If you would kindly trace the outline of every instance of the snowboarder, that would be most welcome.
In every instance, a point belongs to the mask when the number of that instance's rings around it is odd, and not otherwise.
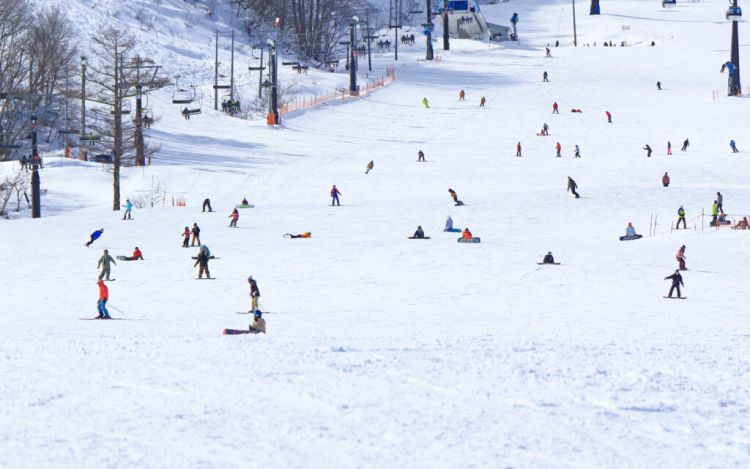
[[[108,250],[105,249],[97,264],[97,268],[101,267],[102,269],[100,274],[98,278],[101,280],[106,277],[106,280],[110,280],[110,267],[111,269],[110,263],[116,264],[115,260],[108,254]]]
[[[311,232],[303,232],[303,233],[295,235],[290,233],[286,233],[284,236],[285,238],[287,237],[291,239],[304,238],[310,238],[311,236]]]
[[[555,146],[556,152],[556,157],[561,157],[561,145],[558,141]]]
[[[238,209],[235,208],[228,218],[232,218],[230,222],[229,227],[233,227],[237,228],[237,222],[239,218],[239,214]]]
[[[480,100],[480,105],[478,106],[482,107],[485,107],[486,99],[483,95]]]
[[[549,47],[545,47],[546,54],[546,58],[552,58],[550,49]]]
[[[422,103],[425,107],[429,109],[429,103],[426,97],[424,97],[422,101]]]
[[[548,252],[544,257],[542,262],[544,263],[542,264],[554,264],[554,258],[550,250]]]
[[[667,172],[665,172],[662,178],[662,181],[663,187],[668,187],[670,183],[670,178]]]
[[[182,246],[183,248],[187,248],[189,244],[190,238],[191,233],[189,227],[186,226],[182,234],[181,235],[183,238],[183,242]]]
[[[574,156],[576,158],[580,158],[580,150],[578,145],[577,144],[575,145]]]
[[[424,152],[420,149],[418,152],[418,162],[426,162]]]
[[[672,155],[672,150],[671,141],[668,141],[667,144],[667,155]]]
[[[244,197],[243,198],[240,205],[242,206],[246,206],[250,205],[248,200]]]
[[[250,287],[251,305],[251,311],[259,311],[258,306],[258,299],[260,296],[259,287],[258,289],[257,283],[252,276],[248,276],[248,282]]]
[[[647,153],[647,157],[651,157],[652,150],[650,146],[651,145],[646,144],[643,148]]]
[[[679,270],[683,270],[681,271],[687,270],[685,261],[686,259],[685,253],[686,247],[685,245],[682,245],[678,250],[676,254],[676,258],[678,262],[679,266]]]
[[[721,193],[719,192],[717,192],[717,199],[716,199],[718,211],[722,213],[724,212],[723,209],[723,197]]]
[[[90,240],[85,244],[87,248],[88,247],[96,241],[103,233],[103,228],[99,228],[101,229],[94,231],[90,236]]]
[[[577,190],[577,185],[573,179],[569,176],[568,179],[567,191],[570,191],[574,195],[576,199],[580,197],[576,190]]]
[[[669,276],[665,277],[665,280],[672,279],[672,284],[667,297],[672,298],[672,294],[675,289],[677,290],[677,298],[681,298],[680,286],[684,286],[683,280],[679,270],[675,270],[675,273]]]
[[[456,206],[464,205],[464,203],[458,199],[457,193],[452,189],[450,188],[449,187],[448,191],[454,202]]]
[[[374,161],[371,160],[367,165],[366,172],[367,175],[373,168],[374,166]]]
[[[556,102],[554,102],[552,107],[553,109],[552,113],[555,114],[559,114],[559,110],[558,103]]]
[[[192,235],[192,239],[191,246],[195,246],[196,242],[198,246],[201,246],[200,237],[200,231],[201,231],[196,222],[194,224],[191,231]]]
[[[449,232],[454,231],[453,222],[452,218],[449,215],[448,217],[445,224],[444,230],[445,232]]]
[[[459,94],[459,99],[460,101],[464,101],[465,99],[465,91],[462,89]]]
[[[124,259],[129,261],[138,260],[144,260],[141,250],[136,246],[131,257],[125,257]]]
[[[516,147],[517,151],[516,153],[516,157],[522,157],[522,148],[520,142],[518,142]]]
[[[199,249],[199,253],[201,252],[205,252],[206,255],[210,258],[212,258],[210,251],[208,246],[204,244]]]
[[[729,145],[730,143],[730,147],[733,153],[737,153],[739,152],[736,146],[736,142],[732,139],[731,138]]]
[[[710,226],[715,226],[717,225],[718,211],[718,201],[714,199],[711,209],[712,221]]]
[[[97,307],[98,315],[97,319],[111,319],[108,311],[106,308],[106,304],[108,300],[108,288],[104,282],[101,279],[97,281],[99,288],[99,298],[97,303]]]
[[[207,278],[210,279],[210,273],[208,267],[209,257],[204,250],[200,250],[195,263],[194,266],[199,266],[199,279],[202,279],[203,273],[205,272]]]
[[[462,238],[465,240],[470,240],[474,237],[467,226],[462,233]]]
[[[413,238],[421,239],[425,238],[425,235],[421,225],[417,227],[417,229],[412,237]]]
[[[612,117],[610,112],[609,111],[605,111],[605,114],[607,118],[608,122],[608,123],[612,123]]]
[[[547,123],[544,123],[542,129],[542,135],[549,135],[548,130],[549,128]]]
[[[339,197],[339,195],[341,195],[340,191],[337,189],[336,185],[333,185],[332,190],[331,188],[330,194],[332,198],[332,202],[331,206],[335,205],[340,206]]]
[[[657,86],[657,90],[662,90],[661,86],[661,82],[659,81],[657,81],[656,86]]]
[[[203,201],[202,211],[205,212],[208,208],[208,212],[212,212],[212,208],[211,205],[210,200],[211,199],[207,198]]]
[[[249,330],[253,333],[261,333],[266,334],[266,322],[262,317],[262,313],[260,310],[256,310],[253,316],[253,320],[251,322],[249,326]]]
[[[126,203],[123,207],[126,209],[123,216],[123,220],[127,219],[131,219],[131,214],[133,206],[133,203],[128,199],[126,199]]]
[[[686,138],[681,149],[681,151],[686,151],[689,145],[689,139]]]
[[[543,82],[549,82],[548,77],[548,73],[549,72],[545,71],[543,73]]]
[[[621,241],[630,240],[634,240],[642,238],[642,235],[638,235],[635,230],[631,222],[629,222],[627,227],[625,236],[621,237],[620,239]]]
[[[680,206],[678,210],[678,219],[677,224],[675,229],[679,229],[679,225],[681,221],[683,224],[683,228],[686,229],[686,226],[685,211],[683,207],[684,206]]]

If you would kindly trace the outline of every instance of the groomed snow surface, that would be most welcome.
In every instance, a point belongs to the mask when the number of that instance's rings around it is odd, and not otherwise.
[[[111,211],[111,174],[101,165],[48,157],[43,172],[43,218],[0,221],[3,272],[0,330],[0,466],[15,467],[747,467],[750,463],[750,378],[747,265],[750,232],[702,228],[670,232],[677,208],[683,204],[691,221],[722,192],[727,214],[750,213],[748,100],[725,97],[726,77],[717,71],[728,58],[730,26],[723,18],[726,1],[681,2],[667,11],[656,1],[602,1],[605,15],[590,17],[579,7],[579,48],[572,48],[569,1],[511,2],[482,7],[490,20],[503,23],[518,10],[521,46],[455,41],[440,63],[423,62],[423,44],[401,50],[396,83],[366,98],[318,108],[286,119],[278,130],[207,111],[184,122],[168,91],[151,97],[155,114],[163,116],[149,134],[163,148],[150,168],[125,168],[123,197],[140,195],[156,181],[171,195],[187,197],[187,207],[138,208],[129,222]],[[146,261],[116,263],[109,289],[114,321],[79,321],[96,314],[96,263],[105,247],[114,255],[128,255],[139,245]],[[234,314],[249,309],[247,275],[257,278],[269,335],[221,336],[223,328],[246,328],[250,317]],[[197,281],[192,259],[198,248],[182,249],[180,231],[196,222],[216,258],[210,264],[213,281]],[[680,244],[688,247],[683,301],[664,299]],[[482,244],[464,245],[441,229],[447,215],[482,238]],[[655,236],[627,243],[618,241],[629,221],[646,236],[651,215],[659,217]],[[228,229],[229,213],[245,196],[257,207],[240,211],[239,229]],[[329,207],[328,190],[335,183],[342,193],[342,207]],[[90,248],[83,247],[90,233],[103,226],[105,234]],[[578,182],[581,200],[565,191],[568,175]],[[536,265],[549,249],[561,266]],[[432,240],[407,240],[419,224]],[[454,207],[446,190],[455,189],[467,206]],[[282,234],[312,231],[312,239],[284,239]],[[741,24],[742,55],[748,57],[747,26]],[[544,59],[544,44],[558,40],[552,59]],[[215,213],[201,213],[203,198],[210,197]],[[550,125],[550,137],[535,136],[545,121]],[[741,153],[731,154],[728,139],[735,138]],[[669,188],[660,185],[665,170],[673,180]],[[572,159],[574,144],[581,146],[582,159]],[[390,63],[385,55],[376,61],[378,71]],[[563,158],[553,156],[556,141],[561,142]],[[632,46],[601,48],[609,40]],[[665,156],[666,140],[672,141],[674,156]],[[651,159],[641,149],[646,143],[655,149]],[[550,114],[554,100],[560,104],[560,115]],[[524,157],[513,156],[520,140]],[[419,148],[428,162],[416,163]],[[685,137],[692,146],[679,152]],[[545,69],[552,82],[540,82]]]

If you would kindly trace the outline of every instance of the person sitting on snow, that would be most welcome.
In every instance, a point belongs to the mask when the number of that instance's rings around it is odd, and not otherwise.
[[[135,247],[133,254],[129,257],[127,257],[124,259],[130,261],[137,260],[143,260],[143,258],[142,253],[138,247]]]
[[[262,313],[260,310],[256,310],[254,314],[253,320],[251,322],[249,326],[249,330],[253,333],[257,334],[260,333],[266,334],[266,322],[262,317]]]
[[[635,229],[632,224],[630,221],[626,229],[626,234],[625,236],[629,238],[633,238],[637,236]]]
[[[243,198],[241,204],[241,205],[245,206],[250,204],[249,203],[246,198]]]
[[[554,263],[554,259],[552,254],[551,251],[548,251],[547,255],[544,256],[543,261],[544,264],[552,264]]]
[[[465,240],[470,240],[473,238],[472,234],[468,228],[469,227],[465,228],[462,234],[462,238]]]
[[[413,238],[423,239],[425,237],[424,232],[421,226],[418,226],[413,236]]]
[[[446,221],[444,231],[450,231],[454,229],[453,225],[453,221],[451,217],[449,215]]]

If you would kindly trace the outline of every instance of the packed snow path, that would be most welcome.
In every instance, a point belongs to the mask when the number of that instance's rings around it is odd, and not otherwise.
[[[580,44],[598,42],[599,47],[568,47],[567,2],[551,2],[535,10],[512,3],[484,8],[499,21],[517,9],[528,25],[523,49],[457,41],[439,64],[424,64],[419,47],[405,50],[393,85],[362,100],[320,108],[284,121],[284,129],[270,129],[210,113],[185,123],[166,98],[153,106],[165,116],[151,135],[164,147],[153,167],[127,170],[123,196],[134,196],[158,180],[170,194],[185,194],[189,206],[137,209],[127,223],[110,210],[111,175],[98,165],[49,159],[42,175],[47,192],[43,219],[1,223],[6,277],[2,289],[0,463],[10,466],[316,467],[437,467],[746,466],[750,463],[747,257],[747,231],[701,229],[670,233],[669,225],[681,204],[693,219],[722,191],[727,213],[749,213],[748,153],[730,154],[729,138],[750,149],[750,140],[732,124],[750,122],[747,100],[724,98],[726,77],[716,72],[728,54],[729,26],[720,19],[723,2],[690,3],[665,13],[656,2],[614,2],[606,7],[612,15],[579,18]],[[129,255],[135,245],[144,252],[144,262],[117,262],[109,288],[115,322],[77,320],[96,315],[96,262],[105,247],[114,255]],[[258,279],[269,335],[221,337],[223,327],[246,328],[249,301],[246,277]],[[194,248],[181,249],[181,231],[196,222],[216,259],[209,264],[214,281],[195,281]],[[679,245],[687,244],[686,301],[664,301]],[[448,215],[484,241],[464,246],[441,228]],[[657,236],[626,243],[618,242],[629,220],[645,235],[651,215],[658,215]],[[239,229],[228,229],[230,211],[244,196],[257,207],[240,211]],[[334,183],[342,191],[341,207],[329,207],[328,191]],[[103,226],[105,234],[88,249],[83,246],[90,232]],[[549,249],[562,266],[535,265]],[[581,200],[565,191],[568,175],[578,182]],[[604,39],[631,41],[632,47],[601,48]],[[564,43],[545,60],[543,45],[556,39]],[[407,240],[419,224],[432,240]],[[283,239],[283,233],[313,232],[312,239]],[[450,186],[467,205],[455,208],[447,192]],[[214,213],[199,212],[204,197],[211,197]],[[660,185],[665,170],[673,178],[669,189]],[[571,158],[574,144],[581,146],[582,159]],[[523,158],[514,158],[517,141],[523,143]],[[545,121],[551,136],[535,136]],[[692,143],[687,153],[678,150],[687,136]],[[648,143],[655,151],[649,160],[641,148]],[[417,163],[417,150],[425,151],[427,163]],[[559,140],[564,158],[553,157]],[[675,155],[664,156],[667,139]],[[540,82],[546,69],[552,82]],[[556,100],[561,114],[550,114]]]

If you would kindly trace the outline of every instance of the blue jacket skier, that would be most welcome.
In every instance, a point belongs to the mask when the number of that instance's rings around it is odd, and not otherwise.
[[[730,146],[732,150],[733,153],[737,153],[738,151],[737,146],[736,148],[736,143],[733,139],[731,140],[730,141]]]

